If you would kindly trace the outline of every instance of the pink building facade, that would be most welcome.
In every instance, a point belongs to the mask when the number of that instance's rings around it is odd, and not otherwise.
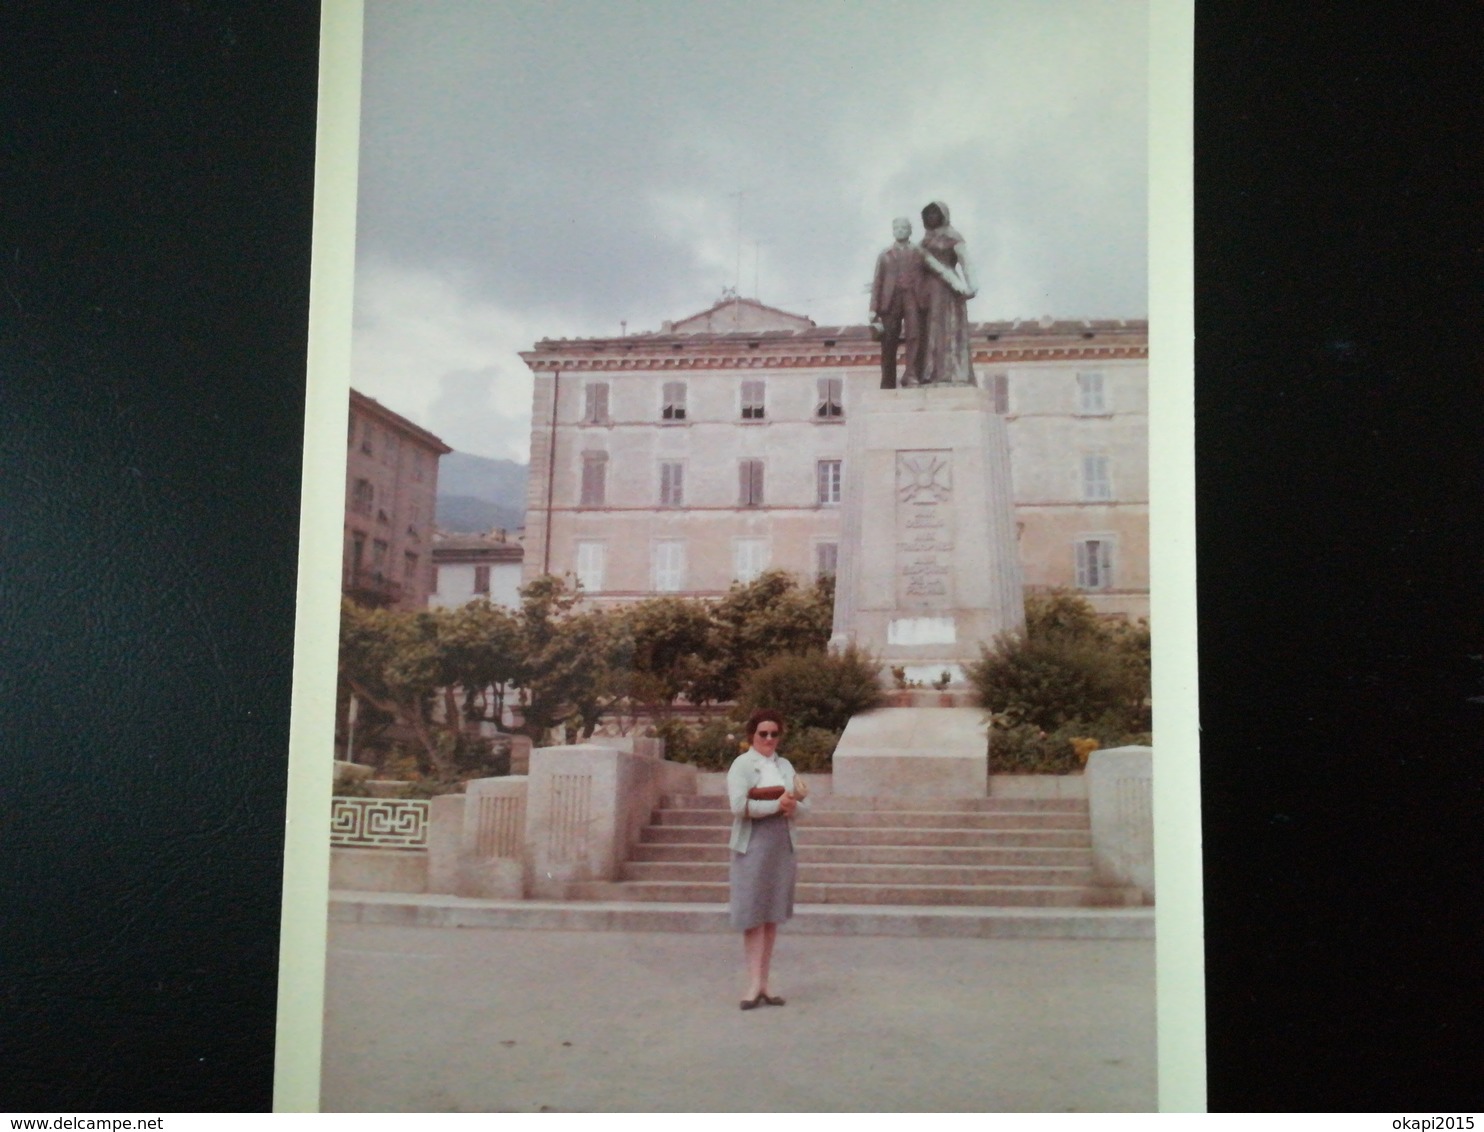
[[[436,585],[433,546],[439,456],[452,451],[442,440],[372,399],[352,390],[350,394],[342,592],[359,603],[373,607],[412,610],[425,608]]]

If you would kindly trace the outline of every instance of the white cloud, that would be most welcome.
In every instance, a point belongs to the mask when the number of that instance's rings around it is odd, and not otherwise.
[[[468,451],[502,456],[526,452],[531,378],[516,354],[541,338],[641,332],[706,308],[729,285],[827,325],[863,321],[874,255],[890,241],[890,219],[944,199],[975,260],[981,288],[970,317],[1142,317],[1146,312],[1146,5],[1140,0],[864,0],[849,6],[779,0],[651,0],[641,5],[594,0],[428,5],[373,1],[367,5],[355,362],[356,385]]]
[[[528,457],[532,376],[518,355],[541,337],[579,334],[560,312],[542,310],[514,311],[478,297],[473,287],[427,269],[401,267],[363,256],[357,267],[351,385],[423,427],[430,429],[460,452],[525,461]]]

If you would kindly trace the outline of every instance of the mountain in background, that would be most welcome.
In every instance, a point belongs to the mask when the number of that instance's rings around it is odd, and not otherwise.
[[[439,528],[453,533],[483,533],[499,527],[514,532],[524,525],[528,466],[510,460],[489,458],[453,451],[439,460],[436,521]]]

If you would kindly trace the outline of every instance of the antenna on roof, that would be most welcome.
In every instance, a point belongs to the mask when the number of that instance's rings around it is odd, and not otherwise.
[[[740,270],[742,247],[741,225],[742,205],[745,192],[741,190],[728,195],[735,197],[737,201],[736,240],[737,238],[736,269],[733,288],[734,293],[740,290]]]

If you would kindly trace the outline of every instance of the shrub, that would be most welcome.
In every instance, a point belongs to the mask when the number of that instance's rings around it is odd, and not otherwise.
[[[651,728],[653,734],[665,741],[665,759],[685,763],[706,770],[725,770],[744,747],[744,728],[734,720],[722,716],[696,725],[671,716]]]
[[[1099,618],[1084,598],[1063,593],[1027,598],[1025,631],[998,637],[993,648],[981,648],[981,660],[969,666],[967,674],[982,705],[1003,718],[1008,725],[1027,724],[1049,733],[1078,720],[1095,721],[1104,732],[1140,733],[1149,730],[1149,636],[1146,624],[1109,623]]]
[[[1149,733],[1130,733],[1098,723],[1074,721],[1048,732],[1030,724],[1005,724],[997,718],[991,731],[989,743],[989,765],[991,774],[1063,774],[1078,773],[1084,768],[1085,760],[1078,751],[1079,745],[1092,750],[1127,745],[1149,745]]]
[[[879,682],[880,662],[852,645],[839,653],[814,652],[776,657],[747,676],[738,694],[738,712],[744,716],[763,706],[781,712],[792,732],[813,727],[840,734],[853,715],[880,705],[883,697]]]
[[[832,756],[841,736],[843,729],[839,731],[813,727],[787,729],[780,747],[780,753],[787,758],[797,772],[806,774],[813,773],[829,773],[832,768]]]

